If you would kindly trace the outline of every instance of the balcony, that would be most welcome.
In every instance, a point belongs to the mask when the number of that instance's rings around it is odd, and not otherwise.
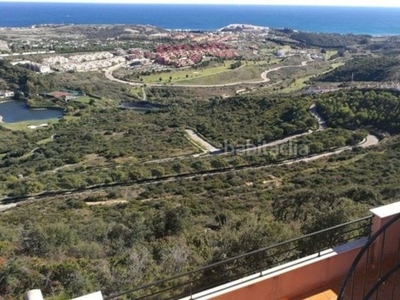
[[[372,215],[371,219],[372,223],[370,233],[367,237],[361,238],[350,242],[292,262],[279,266],[279,270],[270,269],[265,271],[266,276],[247,281],[243,279],[201,293],[184,299],[215,299],[219,300],[232,299],[264,299],[325,300],[332,299],[346,300],[377,299],[381,300],[400,299],[400,279],[397,273],[400,268],[400,202],[398,202],[371,210]]]
[[[400,266],[400,202],[371,209],[371,215],[364,218],[330,228],[245,254],[182,274],[114,295],[102,296],[100,292],[79,299],[135,299],[230,300],[257,299],[278,300],[288,299],[299,300],[341,300],[380,299],[385,300],[400,299],[400,277],[396,274]],[[42,299],[39,297],[26,297],[31,300]]]

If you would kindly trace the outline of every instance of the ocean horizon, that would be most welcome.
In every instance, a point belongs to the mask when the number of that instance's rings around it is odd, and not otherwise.
[[[303,31],[350,34],[389,35],[400,35],[400,8],[352,7],[298,6],[240,5],[190,5],[156,4],[125,4],[61,3],[30,3],[0,2],[0,27],[25,27],[44,24],[94,24],[146,24],[168,29],[197,30],[212,31],[230,24],[249,24],[274,28],[289,28]]]

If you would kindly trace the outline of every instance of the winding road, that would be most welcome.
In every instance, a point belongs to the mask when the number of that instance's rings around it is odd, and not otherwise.
[[[218,175],[246,170],[251,170],[267,169],[279,166],[289,165],[302,162],[307,162],[316,160],[338,154],[346,150],[350,150],[355,147],[348,146],[346,147],[340,148],[330,152],[301,158],[287,160],[280,163],[258,166],[231,167],[218,171],[211,171],[189,174],[185,174],[174,176],[169,176],[157,179],[147,179],[139,182],[125,183],[118,183],[102,184],[95,186],[79,189],[71,190],[51,191],[43,192],[42,194],[0,199],[0,212],[16,207],[19,202],[31,199],[37,200],[60,195],[65,195],[78,194],[95,191],[103,190],[107,188],[116,187],[131,186],[135,184],[139,184],[146,185],[163,183],[168,182],[172,182],[185,179],[192,179],[200,177],[205,177]],[[378,144],[379,142],[378,138],[372,135],[368,135],[366,139],[361,143],[358,146],[366,148]]]
[[[203,153],[199,154],[172,157],[160,159],[153,160],[145,162],[146,164],[151,163],[161,163],[176,160],[185,159],[193,157],[197,157],[207,155],[225,155],[231,153],[224,149],[220,149],[215,147],[196,133],[196,132],[190,129],[186,129],[187,137],[195,144],[203,149]],[[236,149],[236,153],[254,153],[263,149],[281,145],[290,141],[313,133],[311,130],[303,133],[290,136],[277,140],[257,146],[245,145],[243,148],[245,149]],[[318,120],[319,126],[318,130],[322,130],[326,129],[325,123],[319,115],[316,110],[315,104],[310,107],[310,113]]]
[[[300,162],[308,162],[328,157],[334,155],[336,155],[348,150],[352,150],[353,148],[358,147],[367,148],[378,144],[379,140],[376,136],[372,135],[368,135],[363,141],[356,146],[347,146],[336,149],[334,151],[320,154],[313,155],[308,157],[300,158],[286,161],[279,164],[280,165],[289,165]]]
[[[314,104],[313,103],[310,107],[310,111],[311,113],[318,122],[319,126],[318,132],[319,131],[320,131],[328,128],[327,127],[325,120],[321,117],[317,111],[316,105]]]
[[[213,153],[214,152],[218,152],[222,149],[219,149],[215,147],[205,140],[198,135],[197,133],[190,129],[187,129],[185,130],[188,135],[190,140],[192,140],[195,144],[200,146],[207,152]]]
[[[198,177],[212,176],[222,174],[250,169],[265,169],[280,166],[289,165],[302,162],[308,162],[335,155],[357,147],[367,148],[379,144],[379,139],[373,135],[368,135],[363,141],[356,146],[348,146],[339,148],[328,152],[299,158],[291,159],[279,163],[257,166],[230,167],[219,171],[207,171],[199,173],[175,175],[157,179],[147,179],[139,182],[102,184],[85,188],[65,191],[46,191],[39,195],[30,195],[17,198],[10,198],[0,199],[0,212],[10,209],[16,206],[17,202],[33,198],[39,199],[49,197],[53,195],[77,194],[90,191],[101,190],[112,187],[123,186],[130,186],[134,184],[145,184],[145,185],[158,183],[175,181],[185,179],[190,179]],[[222,154],[219,149],[214,147],[191,130],[185,130],[192,140],[206,149],[210,153],[214,155]],[[252,151],[268,147],[276,146],[305,135],[313,133],[311,131],[300,134],[291,136],[256,147],[249,148],[241,151]],[[321,116],[317,112],[315,104],[310,107],[310,113],[317,119],[319,126],[318,130],[323,130],[327,129],[327,125]],[[162,162],[171,161],[177,159],[182,159],[199,155],[198,154],[190,156],[166,158],[151,162]],[[269,72],[275,71],[287,66],[283,66],[265,71],[262,75],[264,82],[270,81],[267,76]],[[120,82],[135,85],[141,85],[122,81]],[[302,62],[301,66],[305,66],[307,62]],[[117,79],[115,81],[121,81]],[[111,70],[110,77],[112,72]]]
[[[262,80],[256,81],[245,81],[237,82],[222,84],[204,85],[188,84],[169,84],[168,87],[177,87],[196,88],[219,87],[223,87],[234,86],[244,84],[255,84],[266,83],[271,80],[266,76],[271,72],[277,71],[283,68],[304,67],[307,65],[307,61],[303,61],[298,65],[293,65],[281,66],[266,70],[261,75]],[[105,77],[111,81],[129,85],[134,86],[143,86],[144,83],[131,82],[118,79],[113,76],[113,72],[122,67],[124,64],[118,64],[105,70]],[[146,83],[146,85],[150,87],[165,86],[164,83]]]

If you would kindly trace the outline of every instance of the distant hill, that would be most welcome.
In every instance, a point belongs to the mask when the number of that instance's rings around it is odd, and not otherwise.
[[[400,71],[400,59],[393,57],[359,57],[345,63],[346,64],[328,73],[319,76],[315,78],[315,81],[328,82],[338,82],[359,81],[373,81],[377,82],[397,80],[396,76]]]
[[[400,54],[400,36],[391,36],[387,37],[374,37],[373,42],[369,44],[367,48],[375,53],[381,52],[387,54],[392,54],[396,55]]]
[[[304,44],[308,46],[315,46],[325,48],[343,48],[351,45],[367,43],[370,37],[366,35],[357,35],[349,34],[345,35],[341,34],[335,34],[304,32],[300,32],[294,31],[290,36],[290,38]]]

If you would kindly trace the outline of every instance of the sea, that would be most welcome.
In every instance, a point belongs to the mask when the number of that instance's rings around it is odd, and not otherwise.
[[[342,7],[309,6],[231,5],[183,5],[161,4],[116,4],[52,3],[24,3],[0,2],[0,27],[23,27],[42,24],[147,24],[169,29],[195,30],[210,31],[218,29],[229,24],[250,24],[274,28],[287,28],[304,31],[319,32],[330,32],[346,34],[393,35],[400,35],[400,8]]]

